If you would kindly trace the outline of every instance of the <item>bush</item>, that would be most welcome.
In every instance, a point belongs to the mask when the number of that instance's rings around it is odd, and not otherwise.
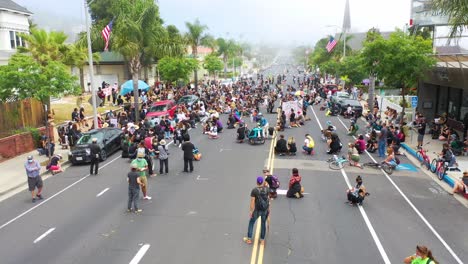
[[[31,133],[32,138],[36,148],[39,146],[40,146],[41,135],[39,130],[36,128],[28,127],[24,129]]]

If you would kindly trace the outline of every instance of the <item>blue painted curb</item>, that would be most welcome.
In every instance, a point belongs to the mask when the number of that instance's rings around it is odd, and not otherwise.
[[[402,147],[409,153],[420,161],[422,161],[422,157],[421,159],[417,157],[417,152],[406,144],[405,143],[401,143],[401,147]],[[454,185],[455,181],[449,176],[446,173],[443,178],[443,182],[444,181],[452,187],[454,187]]]

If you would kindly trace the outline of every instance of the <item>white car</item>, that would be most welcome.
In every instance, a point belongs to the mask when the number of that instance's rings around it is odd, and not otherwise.
[[[222,85],[229,86],[233,84],[233,81],[230,79],[226,79],[222,81],[221,82],[220,84]]]

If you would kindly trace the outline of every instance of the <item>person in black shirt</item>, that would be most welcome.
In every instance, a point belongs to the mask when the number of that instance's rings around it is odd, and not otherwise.
[[[97,138],[93,138],[92,140],[92,144],[89,145],[90,151],[91,160],[90,169],[90,174],[93,175],[97,175],[98,173],[99,162],[101,149],[99,145],[97,143]]]
[[[417,128],[418,136],[417,140],[418,142],[418,148],[421,147],[422,147],[423,143],[424,136],[426,129],[426,123],[422,115],[419,115],[416,128]]]
[[[275,150],[280,156],[284,156],[288,151],[287,145],[287,141],[284,139],[284,135],[282,134],[281,133],[280,138],[276,143]]]
[[[246,129],[247,129],[242,122],[241,124],[240,122],[239,128],[237,130],[237,139],[239,143],[242,143],[245,138],[246,133]]]
[[[181,148],[184,153],[183,160],[184,158],[184,172],[189,172],[188,170],[188,166],[190,166],[190,172],[193,172],[194,168],[193,167],[193,161],[194,157],[193,155],[193,151],[195,147],[190,141],[190,138],[187,133],[184,140],[186,141],[182,144]]]
[[[133,203],[133,208],[135,212],[141,212],[142,210],[138,208],[138,203],[140,188],[140,186],[142,183],[140,179],[140,175],[137,171],[138,167],[136,164],[132,164],[134,165],[131,165],[131,170],[127,175],[127,180],[129,185],[128,194],[128,207],[127,211],[130,212],[132,211],[132,205]]]

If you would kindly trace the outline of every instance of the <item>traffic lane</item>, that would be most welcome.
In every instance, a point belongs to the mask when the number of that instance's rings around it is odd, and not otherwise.
[[[156,211],[158,218],[163,218],[162,222],[170,222],[166,225],[151,225],[151,233],[165,238],[165,243],[161,243],[152,238],[153,243],[158,243],[158,247],[150,250],[142,263],[154,263],[153,260],[158,260],[162,263],[185,263],[189,262],[200,263],[212,263],[220,259],[228,263],[248,263],[251,253],[251,246],[244,244],[241,239],[246,233],[248,221],[248,210],[251,189],[255,186],[255,179],[261,172],[268,154],[267,150],[269,144],[252,146],[245,143],[239,144],[234,142],[235,134],[233,130],[227,130],[216,140],[210,140],[206,137],[206,144],[202,144],[204,149],[204,156],[200,162],[196,164],[197,173],[180,175],[179,177],[189,177],[185,183],[177,187],[177,195],[173,195],[167,202],[166,206]],[[220,152],[220,145],[231,147]],[[174,248],[185,254],[174,254]],[[170,221],[163,220],[172,216],[176,216]]]
[[[395,182],[408,197],[412,202],[445,240],[458,256],[463,260],[468,260],[468,239],[467,241],[468,231],[466,228],[466,219],[468,219],[468,212],[464,206],[450,195],[435,182],[431,179],[422,173],[417,177],[391,177]],[[449,258],[450,261],[446,263],[455,261]]]
[[[381,258],[358,209],[346,204],[346,184],[340,171],[322,170],[326,163],[316,164],[321,170],[317,170],[310,165],[315,161],[303,160],[304,167],[297,166],[302,177],[302,184],[306,193],[303,199],[287,198],[282,194],[272,202],[270,230],[268,234],[265,250],[264,263],[323,263],[343,263],[355,258],[358,251],[361,263],[375,263]],[[275,168],[274,174],[279,176],[282,185],[281,189],[287,189],[288,182],[291,171],[287,164],[282,162],[281,168]]]
[[[405,255],[408,248],[414,247],[415,244],[425,244],[435,251],[440,252],[440,258],[446,260],[450,263],[455,261],[448,251],[406,201],[383,173],[381,173],[381,177],[367,177],[373,181],[363,181],[370,193],[374,188],[379,194],[379,198],[384,206],[377,207],[376,210],[370,211],[368,213],[370,220],[375,223],[375,228],[378,234],[381,234],[381,241],[389,256],[392,261],[401,261],[401,256]],[[333,124],[337,123],[337,132],[341,138],[347,134],[345,128],[336,116]],[[389,177],[396,179],[410,175],[418,174],[413,172],[403,172],[396,170],[396,173]],[[426,213],[420,210],[423,215],[434,215],[434,208]],[[370,161],[369,155],[360,155],[364,158],[362,162],[366,162]],[[389,210],[397,217],[388,219]],[[402,162],[410,163],[406,157],[401,156]],[[419,179],[427,183],[433,180],[428,178],[424,179]],[[373,158],[378,161],[376,154],[372,154]],[[415,192],[409,189],[409,192],[403,192],[406,194]],[[442,239],[452,239],[450,236]],[[414,186],[420,186],[420,184],[415,184]],[[392,200],[387,198],[392,196]],[[427,219],[430,223],[432,219]]]

